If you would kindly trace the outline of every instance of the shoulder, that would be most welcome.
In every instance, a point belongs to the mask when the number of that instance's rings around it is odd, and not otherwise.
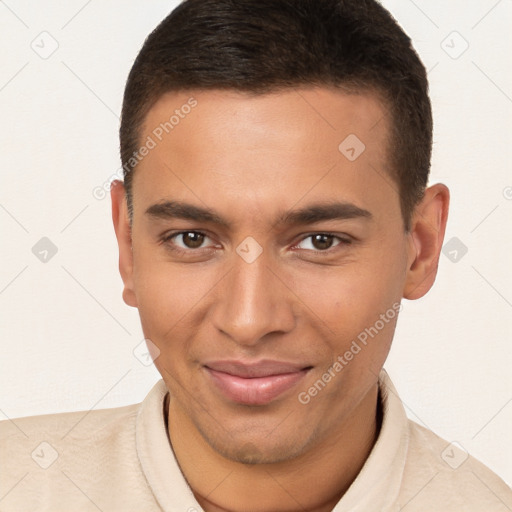
[[[133,427],[139,404],[134,404],[116,408],[50,414],[4,420],[0,422],[0,445],[2,450],[14,445],[31,447],[35,441],[53,440],[60,445],[80,443],[81,440],[90,442],[93,438],[110,437],[123,432]]]
[[[100,447],[107,444],[112,445],[116,439],[124,441],[134,438],[135,426],[135,420],[139,404],[127,405],[129,406],[105,409],[49,414],[4,420],[0,422],[0,455],[3,462],[13,467],[31,469],[34,463],[40,466],[53,464],[52,459],[66,456],[80,457],[82,452],[89,457]]]
[[[139,404],[116,408],[51,414],[4,420],[0,422],[0,457],[6,466],[13,469],[9,473],[18,473],[40,467],[46,469],[55,464],[69,464],[73,460],[87,459],[91,463],[94,456],[104,458],[104,454],[112,457],[116,444],[134,444],[135,430],[135,420]]]
[[[408,420],[409,445],[407,458],[404,470],[402,490],[400,496],[401,506],[408,511],[419,511],[436,509],[443,510],[464,510],[468,512],[486,510],[507,511],[512,509],[512,489],[499,477],[483,464],[469,454],[457,443],[451,443],[411,420]]]
[[[54,504],[56,499],[62,500],[61,505],[86,503],[91,493],[97,495],[97,500],[106,503],[120,499],[126,490],[139,489],[139,495],[146,496],[145,481],[141,473],[137,456],[135,435],[137,415],[140,403],[116,408],[52,414],[4,420],[0,422],[0,458],[2,465],[0,483],[0,496],[6,496],[2,501],[7,508],[10,502],[15,507],[29,507],[41,500]]]

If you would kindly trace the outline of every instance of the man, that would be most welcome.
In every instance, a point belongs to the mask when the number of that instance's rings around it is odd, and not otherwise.
[[[384,367],[403,298],[416,299],[426,294],[434,282],[448,214],[449,191],[442,183],[427,187],[432,141],[432,118],[425,71],[410,42],[387,11],[371,0],[186,0],[165,19],[147,39],[132,68],[126,85],[120,133],[125,183],[115,183],[111,190],[113,218],[119,249],[124,302],[138,309],[148,348],[162,377],[141,404],[113,409],[51,415],[2,423],[2,510],[287,511],[512,511],[512,491],[490,470],[458,448],[408,419]],[[34,464],[38,457],[46,461],[40,468]]]

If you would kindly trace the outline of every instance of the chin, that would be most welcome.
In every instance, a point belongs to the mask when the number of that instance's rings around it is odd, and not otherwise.
[[[280,438],[269,439],[269,435],[258,436],[250,432],[246,435],[236,434],[229,435],[220,439],[218,437],[213,438],[201,432],[202,435],[211,448],[225,458],[235,462],[247,465],[266,464],[274,464],[287,461],[300,456],[311,443],[313,439],[300,439],[287,435]]]

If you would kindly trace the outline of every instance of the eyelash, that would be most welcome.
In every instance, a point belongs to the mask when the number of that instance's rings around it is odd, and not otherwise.
[[[183,249],[174,245],[169,242],[174,238],[180,235],[192,233],[201,235],[207,238],[211,238],[205,233],[200,231],[190,230],[180,231],[165,234],[161,239],[162,243],[166,244],[168,249],[180,256],[189,256],[193,254],[199,254],[207,248],[187,249]],[[337,247],[351,244],[353,240],[348,237],[345,238],[335,234],[327,232],[315,232],[304,236],[300,241],[295,244],[294,247],[306,239],[319,235],[323,235],[337,239],[339,243],[325,250],[303,249],[303,250],[317,254],[331,254]]]

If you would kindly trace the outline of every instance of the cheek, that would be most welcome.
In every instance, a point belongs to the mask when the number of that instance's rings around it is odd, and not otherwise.
[[[165,317],[167,325],[173,320],[181,317],[197,303],[205,292],[205,287],[208,283],[203,279],[199,279],[199,273],[204,277],[205,273],[198,272],[191,270],[190,266],[184,265],[178,265],[169,261],[161,247],[141,243],[138,247],[134,246],[134,287],[140,310],[146,315],[150,315],[156,318]]]
[[[184,285],[185,279],[179,272],[172,272],[169,265],[156,262],[139,260],[134,269],[134,283],[138,304],[139,315],[144,336],[157,346],[159,352],[154,364],[171,389],[175,390],[175,380],[182,381],[180,376],[184,366],[183,362],[188,356],[188,337],[184,335],[184,331],[190,332],[191,311],[198,300],[196,286]]]
[[[210,293],[214,291],[219,280],[222,276],[217,268],[204,266],[201,269],[192,265],[180,265],[170,262],[154,248],[142,248],[138,249],[134,248],[134,286],[142,328],[145,336],[157,345],[160,351],[160,358],[154,363],[158,366],[158,362],[168,368],[174,368],[174,372],[180,370],[174,367],[179,363],[192,358],[191,345],[197,332],[204,324],[208,306],[211,300]]]
[[[292,281],[297,297],[304,298],[303,302],[314,315],[307,313],[311,318],[316,317],[315,329],[326,342],[332,357],[336,357],[350,349],[352,341],[359,341],[364,350],[359,351],[357,358],[360,363],[385,358],[394,332],[404,278],[404,260],[399,251],[388,251],[388,257],[385,250],[367,251],[363,256],[343,266],[318,268],[296,273]],[[357,347],[352,351],[358,351]]]
[[[324,322],[335,330],[343,325],[355,325],[375,320],[380,314],[385,312],[393,303],[400,300],[404,273],[400,265],[389,261],[375,261],[367,260],[345,266],[326,268],[323,273],[313,269],[309,272],[296,273],[292,281],[296,295],[300,298],[304,297],[304,304],[311,308]]]
[[[186,285],[186,276],[178,271],[173,270],[170,264],[157,258],[150,250],[138,250],[134,249],[134,290],[137,298],[138,308],[145,336],[161,340],[163,335],[179,322],[180,318],[184,317],[196,298],[197,292],[196,286]]]

